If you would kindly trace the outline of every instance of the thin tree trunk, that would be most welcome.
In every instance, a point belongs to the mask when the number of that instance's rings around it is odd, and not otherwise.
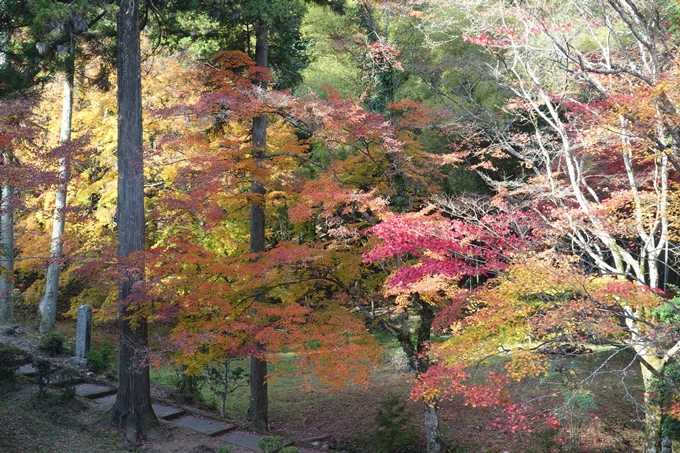
[[[431,339],[432,326],[435,316],[434,307],[423,301],[418,293],[412,293],[413,307],[418,309],[420,317],[420,322],[416,331],[417,344],[413,344],[407,311],[402,312],[402,324],[400,329],[393,327],[386,323],[384,325],[388,331],[392,335],[399,341],[412,369],[419,375],[426,372],[429,368],[430,363],[427,357],[427,345]],[[437,401],[430,401],[424,404],[424,417],[423,421],[426,434],[427,446],[427,453],[440,453],[443,449],[439,425]]]
[[[13,200],[14,190],[11,185],[3,185],[1,191],[0,212],[0,268],[0,310],[0,319],[6,321],[10,322],[14,321],[14,302],[13,298],[14,292],[13,274],[14,270],[14,215]],[[9,166],[11,157],[7,152],[3,156],[4,164]]]
[[[116,215],[119,246],[119,330],[120,340],[119,385],[115,403],[110,414],[111,420],[122,428],[128,441],[134,442],[149,432],[156,420],[151,404],[147,338],[147,319],[139,314],[135,304],[143,298],[137,283],[143,280],[143,265],[133,255],[144,250],[144,216],[141,78],[139,12],[139,0],[119,0],[119,10],[117,20],[118,64],[118,198]]]
[[[644,388],[644,406],[645,416],[644,453],[660,453],[662,436],[661,427],[663,419],[663,402],[659,395],[654,395],[657,393],[656,384],[657,379],[651,371],[646,366],[642,365],[641,369]],[[652,353],[648,353],[640,352],[641,357],[658,372],[663,371],[664,361]]]
[[[268,392],[266,379],[267,375],[267,363],[264,357],[264,345],[258,343],[256,351],[251,354],[250,387],[250,406],[248,412],[248,419],[252,428],[259,431],[269,432],[268,417]],[[253,202],[250,212],[250,253],[260,253],[265,251],[265,218],[262,203],[263,197]],[[257,151],[255,152],[256,164],[259,165],[265,155],[266,147],[267,124],[265,115],[253,118],[252,133],[252,142]],[[266,68],[268,56],[268,37],[266,28],[260,24],[256,28],[256,48],[255,59],[257,65]],[[252,184],[252,194],[264,195],[266,191],[261,182],[254,180]],[[264,302],[264,295],[259,294],[254,296],[257,302]]]
[[[424,415],[424,426],[426,435],[427,453],[440,453],[442,449],[439,426],[438,411],[436,405],[431,405],[425,404]]]
[[[11,200],[13,193],[13,188],[8,185],[4,185],[0,190],[0,284],[0,321],[12,322],[15,320],[14,315],[13,297],[14,239],[13,210]],[[8,24],[0,24],[0,71],[6,70],[8,64],[8,60],[6,50],[10,37],[10,33]],[[2,158],[4,165],[10,165],[10,153],[3,153]],[[0,7],[6,7],[6,0],[0,0]]]
[[[59,183],[57,188],[56,195],[49,263],[47,272],[45,292],[40,304],[40,310],[42,317],[40,327],[40,333],[52,332],[56,321],[57,303],[62,254],[62,237],[65,225],[65,214],[68,178],[68,161],[67,157],[61,157],[58,163]],[[73,101],[74,75],[74,55],[71,55],[69,67],[64,76],[62,114],[60,144],[64,144],[71,140]],[[73,47],[70,52],[74,52]]]
[[[225,417],[225,410],[226,400],[228,392],[228,371],[229,361],[225,361],[224,363],[223,390],[223,394],[221,400],[220,413],[221,417]]]
[[[412,296],[414,303],[419,305],[420,321],[417,331],[417,343],[416,348],[418,356],[423,358],[419,360],[419,373],[424,373],[429,367],[429,360],[427,360],[427,346],[431,340],[432,327],[435,317],[434,307],[426,302],[417,293]],[[427,449],[427,453],[440,453],[442,450],[441,434],[439,428],[438,410],[436,401],[425,403],[424,414],[424,426],[426,435]]]

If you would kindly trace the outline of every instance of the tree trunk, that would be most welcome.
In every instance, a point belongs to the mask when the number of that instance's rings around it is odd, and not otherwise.
[[[409,323],[409,318],[407,310],[402,313],[402,324],[400,330],[386,324],[388,331],[399,341],[412,369],[418,374],[425,373],[429,367],[429,361],[426,354],[427,344],[430,340],[435,313],[433,306],[423,301],[418,293],[412,293],[413,308],[417,308],[420,316],[420,322],[416,331],[417,344],[413,344]],[[438,412],[436,400],[424,404],[424,425],[427,443],[427,453],[440,453],[443,449],[439,427]]]
[[[68,174],[68,161],[66,157],[61,157],[58,163],[59,183],[57,188],[56,195],[49,263],[47,272],[45,292],[40,304],[41,319],[40,332],[45,333],[52,332],[56,320],[58,289],[62,255],[62,236],[64,232]],[[64,76],[62,114],[60,144],[64,144],[71,140],[74,76],[74,55],[72,55],[69,62],[69,67]],[[72,54],[75,50],[71,47]]]
[[[663,401],[658,392],[656,383],[657,379],[654,375],[645,365],[641,365],[641,369],[644,388],[645,433],[644,438],[644,453],[661,453],[661,427],[663,419]],[[660,358],[653,354],[646,354],[643,352],[640,354],[643,359],[657,371],[663,371],[664,361]]]
[[[12,186],[6,185],[0,191],[0,242],[0,283],[0,321],[12,322],[16,319],[14,317],[13,296],[13,269],[14,265],[13,222],[13,210],[11,205],[12,191]],[[6,50],[10,36],[9,25],[0,23],[0,71],[4,71],[8,65]],[[4,165],[9,165],[10,156],[7,152],[2,155]],[[6,4],[5,0],[0,0],[0,7],[4,8]]]
[[[139,9],[138,0],[119,0],[119,10],[117,20],[118,64],[118,196],[116,216],[119,246],[119,326],[120,334],[119,385],[115,404],[110,414],[111,420],[122,428],[128,441],[134,442],[149,432],[156,419],[151,405],[147,339],[147,319],[138,313],[137,303],[143,299],[138,283],[143,280],[143,264],[133,254],[144,250],[144,215],[141,80]]]
[[[440,453],[442,450],[439,427],[438,413],[436,405],[431,405],[425,404],[424,417],[424,426],[426,435],[427,453]]]
[[[225,361],[224,364],[223,387],[223,394],[221,399],[220,412],[220,416],[223,417],[225,416],[225,412],[226,400],[228,393],[228,371],[229,361]]]
[[[268,393],[266,380],[267,374],[267,363],[264,357],[264,345],[258,343],[257,350],[251,356],[250,385],[250,406],[248,412],[248,419],[252,428],[258,431],[269,432],[268,419]],[[263,197],[253,202],[250,212],[250,253],[256,253],[265,252],[265,218],[262,203]],[[260,164],[265,155],[266,147],[267,124],[265,115],[253,118],[252,133],[252,145],[258,149],[255,153],[256,165]],[[257,65],[266,68],[267,66],[268,52],[267,31],[265,27],[258,23],[256,27],[256,45],[255,60]],[[265,195],[265,187],[255,179],[252,184],[252,194]],[[264,302],[264,295],[256,294],[255,301]]]
[[[0,320],[11,322],[15,321],[13,300],[14,292],[13,278],[14,264],[14,229],[13,216],[14,212],[13,201],[14,190],[12,186],[8,185],[3,185],[1,190],[0,211],[0,305]],[[9,165],[11,156],[7,153],[3,154],[4,165]]]
[[[264,354],[264,347],[259,343],[257,350],[251,355],[250,384],[250,404],[248,412],[248,418],[251,428],[257,431],[265,432],[269,432],[268,417],[268,388],[266,379],[267,375],[267,362],[259,354]]]

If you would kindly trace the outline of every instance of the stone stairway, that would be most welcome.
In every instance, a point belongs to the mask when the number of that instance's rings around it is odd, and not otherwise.
[[[193,430],[205,435],[224,441],[225,445],[232,445],[255,452],[263,451],[258,447],[258,441],[266,436],[259,434],[238,430],[234,424],[189,414],[184,410],[156,403],[152,403],[153,410],[157,417],[179,426]],[[89,399],[103,406],[112,406],[116,399],[116,388],[87,383],[76,384],[76,395]],[[30,363],[21,367],[17,372],[30,377],[35,376],[36,370]],[[300,453],[318,453],[320,451],[297,447]]]
[[[265,436],[260,434],[237,430],[235,425],[217,420],[187,414],[185,410],[154,403],[152,406],[155,413],[158,418],[169,421],[174,424],[196,431],[202,434],[220,439],[227,445],[232,445],[258,452],[262,451],[258,446],[258,441]],[[106,406],[112,406],[115,402],[116,389],[92,384],[78,384],[76,388],[76,394]],[[299,453],[319,453],[314,450],[298,447]]]

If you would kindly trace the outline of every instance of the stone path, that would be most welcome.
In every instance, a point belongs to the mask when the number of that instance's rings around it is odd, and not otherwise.
[[[218,438],[227,445],[232,445],[258,452],[262,452],[258,445],[258,441],[265,436],[260,434],[237,430],[235,425],[207,418],[187,414],[185,410],[154,403],[153,408],[156,415],[160,418],[182,427],[188,428],[209,436]],[[104,406],[112,406],[116,399],[116,389],[110,387],[84,383],[76,385],[76,395],[89,399]],[[31,364],[20,367],[18,373],[31,377],[37,372]],[[319,450],[315,450],[298,447],[299,453],[323,453]]]
[[[95,399],[111,395],[116,393],[116,389],[108,387],[84,383],[86,384],[82,384],[76,385],[76,395],[90,399]]]
[[[173,420],[173,423],[189,428],[212,437],[225,433],[235,428],[235,425],[189,415],[186,415]]]
[[[33,366],[32,364],[27,364],[22,366],[17,370],[17,373],[25,375],[29,377],[34,377],[37,371]]]
[[[260,451],[260,450],[257,444],[258,442],[263,436],[253,433],[237,430],[235,430],[220,436],[220,439],[225,441],[227,443],[238,446],[252,449],[256,451]]]

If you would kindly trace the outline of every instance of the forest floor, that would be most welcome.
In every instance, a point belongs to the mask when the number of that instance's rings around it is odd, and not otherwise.
[[[440,413],[443,437],[449,439],[449,452],[526,453],[572,452],[641,452],[642,427],[639,409],[634,400],[642,396],[638,365],[630,363],[630,358],[616,356],[594,381],[588,381],[589,373],[599,362],[595,354],[564,358],[557,372],[547,378],[526,380],[511,386],[509,392],[515,401],[532,401],[535,407],[551,407],[557,410],[562,424],[558,432],[536,419],[531,430],[512,434],[509,429],[489,429],[491,422],[497,419],[506,424],[502,411],[498,408],[472,408],[458,401],[443,404]],[[35,381],[20,375],[13,383],[0,388],[0,452],[162,452],[213,453],[226,444],[218,438],[212,438],[161,420],[155,437],[142,440],[138,445],[125,444],[119,431],[106,424],[107,407],[81,398],[64,400],[57,389],[39,397]],[[272,382],[269,390],[271,432],[295,441],[312,438],[322,438],[315,445],[301,443],[307,447],[354,453],[370,453],[378,449],[373,436],[379,411],[385,411],[385,402],[392,396],[405,404],[405,411],[396,427],[399,433],[412,428],[422,438],[421,418],[422,404],[407,400],[412,374],[406,370],[397,347],[387,346],[385,363],[374,374],[367,388],[351,386],[338,391],[321,387],[304,391],[295,377],[280,378]],[[152,371],[153,395],[156,401],[219,419],[214,402],[205,397],[191,401],[184,399],[169,384],[171,375],[163,369]],[[247,390],[241,389],[229,395],[225,419],[244,429],[247,404]],[[16,344],[35,356],[45,355],[35,347],[39,336],[28,327],[21,335],[6,335],[7,326],[0,325],[0,343]],[[560,373],[581,374],[586,385],[577,393],[560,378]],[[116,386],[113,380],[80,369],[85,381]],[[249,453],[253,451],[231,445],[231,453]],[[62,363],[69,361],[65,356],[52,359]]]

